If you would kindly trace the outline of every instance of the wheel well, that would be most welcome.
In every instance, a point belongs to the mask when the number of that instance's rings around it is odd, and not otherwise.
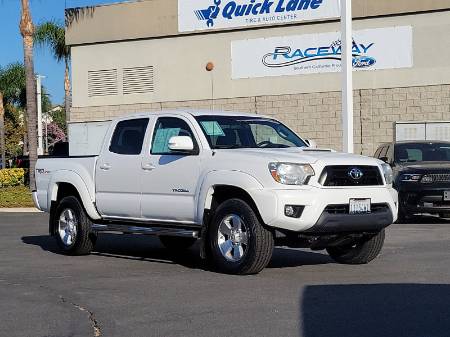
[[[64,198],[64,197],[71,196],[77,197],[79,200],[80,198],[79,194],[76,188],[72,184],[68,183],[59,183],[58,186],[58,190],[56,200],[58,202]]]
[[[212,212],[222,203],[227,200],[232,199],[240,199],[244,201],[251,207],[258,217],[263,224],[263,222],[256,204],[250,195],[246,191],[241,188],[233,186],[225,185],[219,185],[214,187],[214,192],[212,196],[212,200],[210,210]]]

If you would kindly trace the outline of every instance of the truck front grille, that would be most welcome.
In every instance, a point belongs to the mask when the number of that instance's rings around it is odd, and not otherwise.
[[[435,183],[450,182],[450,174],[428,174],[424,175],[427,177],[431,177],[432,178],[432,182]]]
[[[324,186],[334,187],[351,186],[374,186],[383,185],[383,181],[381,173],[377,166],[352,166],[343,165],[339,166],[329,166],[325,167],[320,177],[319,182]],[[356,179],[349,173],[355,169],[363,175]]]
[[[349,205],[347,204],[343,204],[339,205],[330,205],[325,208],[324,212],[331,214],[349,214]],[[380,204],[372,204],[371,207],[371,213],[374,213],[385,212],[389,210],[389,208],[388,204],[382,203],[378,203]]]

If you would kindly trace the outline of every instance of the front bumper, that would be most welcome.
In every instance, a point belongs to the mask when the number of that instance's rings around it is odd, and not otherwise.
[[[416,188],[401,189],[399,193],[399,201],[402,212],[411,215],[417,213],[445,213],[450,212],[450,200],[444,200],[444,194],[446,191],[450,192],[450,187],[434,187],[430,186],[425,188],[421,186]]]
[[[279,229],[300,232],[318,233],[341,232],[357,232],[374,231],[387,227],[397,220],[398,208],[398,195],[394,189],[386,186],[341,188],[320,188],[309,186],[290,190],[266,190],[254,191],[253,196],[264,222],[269,226]],[[384,210],[378,207],[379,211],[361,215],[351,215],[347,212],[329,214],[327,207],[331,205],[349,206],[350,199],[371,199],[371,203],[378,206],[385,205]],[[294,205],[305,206],[301,218],[289,218],[284,213],[285,205]]]

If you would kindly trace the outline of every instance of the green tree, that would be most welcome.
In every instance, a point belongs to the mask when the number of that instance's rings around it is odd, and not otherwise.
[[[35,189],[35,168],[37,160],[37,110],[36,87],[36,82],[34,69],[33,50],[33,46],[34,42],[33,38],[34,32],[34,27],[29,6],[29,0],[21,0],[21,10],[20,31],[23,38],[24,57],[24,61],[26,76],[26,90],[27,112],[28,147],[29,153],[30,171],[29,169],[30,181],[30,188]]]
[[[70,47],[65,44],[65,26],[54,21],[49,21],[37,25],[34,34],[34,39],[36,44],[42,46],[46,46],[50,48],[55,59],[59,62],[64,62],[65,66],[64,88],[65,92],[65,104],[64,104],[66,113],[70,111],[71,91],[70,74],[69,76],[70,68],[69,70],[70,62]]]
[[[4,166],[6,162],[6,151],[7,153],[6,139],[5,120],[8,116],[8,111],[11,111],[11,107],[15,106],[21,108],[25,107],[26,103],[25,69],[24,66],[18,63],[13,63],[4,68],[0,68],[0,137],[1,159]]]

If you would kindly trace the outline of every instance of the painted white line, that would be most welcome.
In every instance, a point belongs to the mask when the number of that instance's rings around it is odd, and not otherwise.
[[[43,212],[35,208],[0,208],[0,213],[41,213]]]

